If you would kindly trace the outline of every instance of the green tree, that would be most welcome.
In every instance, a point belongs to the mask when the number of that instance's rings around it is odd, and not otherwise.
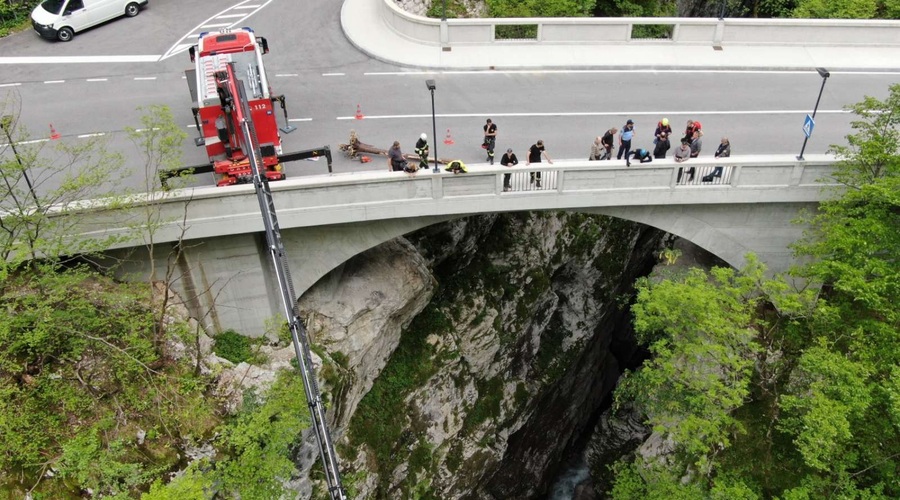
[[[843,0],[839,1],[827,0],[798,0],[797,5],[793,12],[793,17],[802,18],[815,18],[864,19],[871,19],[875,17],[878,10],[878,0]]]

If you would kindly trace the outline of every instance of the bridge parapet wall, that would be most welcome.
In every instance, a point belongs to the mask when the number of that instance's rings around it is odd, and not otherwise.
[[[378,0],[382,18],[388,27],[402,36],[420,43],[445,46],[502,43],[562,44],[581,43],[654,43],[735,45],[771,45],[900,46],[900,21],[886,20],[784,19],[650,18],[508,18],[450,19],[444,22],[406,12],[392,0]],[[525,40],[505,40],[497,37],[497,26],[526,25],[536,27],[536,38]],[[670,35],[666,38],[648,39],[634,36],[634,27],[643,25],[668,26]]]

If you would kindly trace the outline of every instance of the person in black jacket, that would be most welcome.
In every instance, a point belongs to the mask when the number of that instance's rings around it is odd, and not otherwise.
[[[601,156],[601,160],[605,159],[607,160],[611,160],[611,153],[614,143],[616,133],[617,135],[618,129],[614,127],[610,129],[602,136],[601,141],[602,144],[605,149],[605,153]]]
[[[415,146],[415,152],[420,158],[419,165],[419,169],[428,169],[428,162],[429,146],[427,142],[427,134],[422,133]]]
[[[516,156],[513,152],[512,148],[508,148],[506,152],[501,158],[500,162],[502,166],[511,168],[518,164],[518,160]],[[507,173],[508,174],[504,174],[504,185],[503,189],[505,192],[511,190],[511,174]]]
[[[665,159],[667,151],[670,149],[670,143],[667,132],[661,132],[657,138],[656,145],[654,149],[654,159]]]

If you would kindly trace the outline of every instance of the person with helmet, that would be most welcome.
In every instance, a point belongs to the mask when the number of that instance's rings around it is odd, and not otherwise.
[[[491,119],[487,119],[486,123],[483,127],[484,133],[484,140],[483,145],[487,151],[487,160],[492,166],[494,162],[494,151],[496,140],[497,126],[493,123]]]
[[[647,163],[652,162],[653,159],[650,151],[642,148],[638,148],[631,151],[625,156],[626,162],[626,168],[631,166],[630,158],[633,156],[635,160],[639,161],[641,163]]]
[[[427,133],[422,133],[415,146],[415,153],[420,157],[419,166],[420,169],[428,169],[428,162],[429,146],[427,142]]]
[[[671,148],[669,136],[666,132],[660,132],[658,136],[654,150],[654,159],[665,159],[667,151]]]
[[[662,118],[662,120],[658,122],[657,127],[654,134],[654,139],[653,143],[657,144],[661,137],[660,137],[663,133],[667,136],[671,136],[672,130],[668,118]]]

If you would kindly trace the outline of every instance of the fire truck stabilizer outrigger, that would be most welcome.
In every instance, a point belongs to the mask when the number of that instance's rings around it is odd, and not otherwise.
[[[283,163],[324,156],[327,160],[328,171],[332,172],[332,158],[329,146],[283,154],[280,132],[288,134],[297,129],[289,123],[285,95],[274,95],[265,72],[262,56],[269,52],[266,38],[256,36],[251,28],[243,28],[199,33],[198,44],[189,48],[190,59],[196,67],[185,71],[193,103],[192,112],[199,135],[194,141],[196,146],[205,146],[209,160],[208,164],[185,167],[161,172],[160,179],[164,188],[168,188],[166,179],[187,174],[214,173],[216,186],[224,186],[253,182],[248,152],[242,149],[242,132],[235,116],[236,98],[227,81],[240,80],[250,111],[250,117],[256,127],[261,155],[261,169],[267,180],[284,180]],[[275,107],[276,103],[280,105],[286,124],[278,128]],[[227,63],[232,63],[232,75],[225,74]]]
[[[254,184],[264,224],[267,246],[277,279],[284,314],[287,319],[308,405],[330,497],[334,500],[346,500],[346,494],[342,486],[337,458],[326,420],[325,409],[316,380],[307,332],[299,316],[297,304],[269,181],[285,179],[279,163],[281,144],[271,106],[277,100],[284,102],[283,97],[270,99],[261,60],[267,46],[266,40],[256,38],[248,27],[218,34],[200,34],[198,75],[202,65],[205,76],[212,75],[214,84],[209,83],[202,89],[199,114],[203,121],[202,136],[221,186],[247,182]],[[243,52],[224,51],[237,46],[244,47]],[[204,76],[197,83],[208,81]],[[219,119],[221,124],[210,124]],[[256,128],[257,119],[262,127]],[[195,119],[199,113],[195,107]],[[220,120],[224,120],[224,131]]]

